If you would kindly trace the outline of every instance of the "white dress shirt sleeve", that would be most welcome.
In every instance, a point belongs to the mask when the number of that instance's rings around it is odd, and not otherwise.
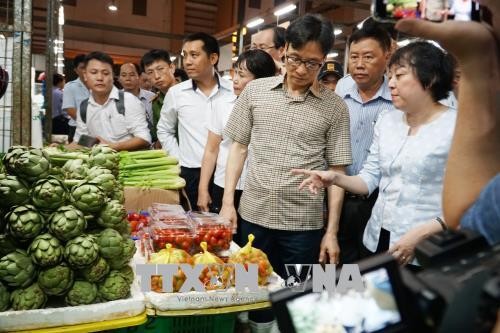
[[[373,140],[370,149],[370,151],[364,164],[362,169],[358,175],[366,184],[370,195],[372,194],[374,190],[378,187],[381,179],[380,162],[380,134],[383,115],[387,112],[383,111],[379,116],[375,126],[374,127],[374,131]]]
[[[146,118],[145,109],[143,103],[139,99],[134,96],[129,95],[125,92],[125,99],[126,105],[125,118],[128,132],[134,136],[142,139],[150,143],[151,143],[151,137]]]
[[[208,130],[217,135],[222,136],[224,127],[221,111],[222,112],[225,110],[220,110],[220,106],[221,107],[223,103],[219,103],[215,102],[215,107],[209,117],[207,127]]]
[[[164,100],[160,115],[160,118],[157,125],[157,133],[158,139],[162,145],[162,148],[170,155],[175,157],[180,158],[180,154],[179,145],[176,136],[176,132],[178,120],[178,113],[176,107],[174,92],[170,89],[167,93]]]
[[[76,105],[75,89],[75,85],[73,84],[68,84],[63,91],[63,95],[62,110],[66,109],[71,108],[79,109],[79,106]]]

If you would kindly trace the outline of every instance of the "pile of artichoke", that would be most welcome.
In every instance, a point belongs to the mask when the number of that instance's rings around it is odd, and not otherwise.
[[[115,300],[128,297],[134,274],[128,263],[135,253],[135,244],[130,238],[130,228],[126,218],[127,214],[123,204],[123,190],[115,178],[118,166],[118,153],[106,146],[97,146],[87,152],[64,152],[54,148],[40,149],[13,145],[3,157],[0,175],[0,311],[13,310],[25,310],[42,308],[52,298],[64,301],[66,305],[73,306]]]

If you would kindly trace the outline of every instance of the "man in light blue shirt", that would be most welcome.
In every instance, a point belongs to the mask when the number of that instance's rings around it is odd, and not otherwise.
[[[373,137],[374,127],[380,113],[384,110],[393,109],[392,101],[387,79],[384,75],[390,55],[391,47],[391,38],[387,31],[374,23],[364,25],[362,29],[358,30],[352,34],[349,40],[349,70],[350,74],[339,81],[336,88],[336,93],[343,98],[349,108],[352,154],[353,164],[347,167],[347,175],[357,175],[362,168],[369,152]],[[363,233],[367,222],[370,217],[372,208],[377,198],[377,190],[371,196],[367,197],[346,193],[339,224],[338,239],[340,250],[340,263],[347,263],[355,262],[369,255],[363,244]]]
[[[74,69],[78,76],[78,78],[67,83],[64,90],[63,95],[62,109],[71,117],[68,122],[69,128],[68,141],[71,143],[76,130],[76,121],[77,113],[80,107],[81,102],[89,97],[89,90],[84,83],[85,61],[85,54],[80,54],[75,57],[73,61]]]

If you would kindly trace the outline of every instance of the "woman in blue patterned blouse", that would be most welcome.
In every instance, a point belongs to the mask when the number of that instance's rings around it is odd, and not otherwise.
[[[348,192],[361,195],[370,195],[378,186],[379,194],[363,236],[363,243],[370,252],[377,253],[388,251],[402,264],[411,263],[414,257],[414,250],[417,243],[432,234],[446,228],[443,218],[441,200],[444,172],[456,119],[456,111],[440,104],[439,100],[446,98],[452,88],[453,66],[448,55],[430,43],[419,41],[410,44],[396,51],[389,64],[389,85],[394,106],[400,111],[382,111],[375,126],[375,133],[368,158],[359,174],[355,176],[349,176],[331,171],[305,170],[291,170],[295,174],[308,176],[302,183],[300,188],[308,188],[311,193],[316,194],[319,188],[334,185],[344,188]]]

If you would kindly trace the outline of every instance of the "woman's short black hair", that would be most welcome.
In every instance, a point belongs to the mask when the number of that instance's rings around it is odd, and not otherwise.
[[[294,20],[289,26],[286,31],[285,40],[295,49],[299,49],[309,42],[318,42],[320,45],[324,56],[326,56],[332,47],[334,40],[333,28],[332,24],[321,16],[316,14],[307,14]]]
[[[188,75],[187,74],[183,69],[180,68],[176,68],[174,72],[174,76],[175,78],[180,77],[181,79],[181,81],[185,81],[189,79]]]
[[[59,83],[64,81],[65,79],[65,78],[62,74],[56,73],[54,73],[53,76],[53,85],[54,87],[58,85]]]
[[[112,58],[107,54],[102,52],[96,51],[89,53],[85,58],[85,66],[87,66],[89,61],[92,60],[97,60],[104,63],[108,63],[112,68],[114,67],[114,63]]]
[[[258,49],[252,49],[240,54],[237,60],[234,65],[234,68],[240,68],[244,64],[247,69],[253,74],[256,79],[273,76],[276,74],[276,66],[274,61],[272,57],[266,52],[262,50]]]
[[[434,100],[437,101],[448,97],[449,93],[452,89],[452,85],[454,72],[454,68],[449,56],[442,50],[436,46],[428,42],[422,41],[417,41],[411,43],[406,46],[399,49],[394,53],[389,63],[389,67],[395,66],[407,66],[411,68],[424,89],[429,89]]]

